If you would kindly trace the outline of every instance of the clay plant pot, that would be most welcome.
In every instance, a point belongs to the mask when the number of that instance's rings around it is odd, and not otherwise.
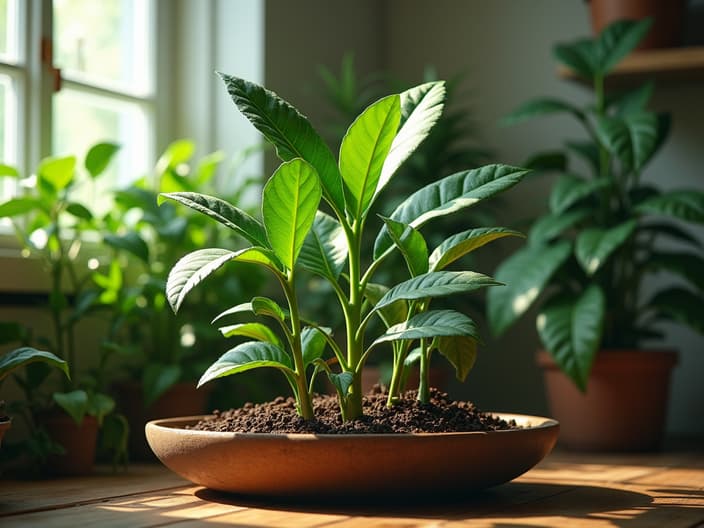
[[[639,20],[649,17],[653,19],[653,24],[648,34],[636,49],[646,49],[674,47],[681,44],[686,6],[686,1],[682,0],[589,0],[592,26],[595,35],[611,23],[622,19]]]
[[[2,443],[2,440],[6,432],[10,429],[12,421],[8,418],[4,419],[0,419],[0,447]]]
[[[128,381],[120,384],[115,388],[120,409],[127,419],[130,426],[129,442],[128,446],[131,459],[136,460],[154,460],[154,456],[147,443],[144,433],[144,427],[147,422],[153,420],[183,415],[198,415],[206,412],[207,402],[212,389],[207,386],[197,389],[194,382],[181,382],[174,385],[148,407],[144,403],[141,383]]]
[[[585,451],[653,451],[660,447],[664,430],[669,393],[671,371],[677,361],[677,354],[672,351],[607,350],[598,352],[585,393],[580,392],[574,384],[558,367],[549,355],[542,350],[537,357],[537,362],[543,369],[549,406],[552,414],[561,424],[559,444],[569,449]]]
[[[98,429],[98,420],[92,416],[85,416],[79,426],[69,415],[57,412],[42,418],[41,422],[46,429],[50,437],[64,448],[65,453],[61,455],[53,455],[48,458],[46,467],[48,472],[57,475],[84,475],[92,472],[95,460]]]
[[[426,498],[486,488],[509,481],[530,469],[550,452],[557,438],[560,425],[554,420],[532,416],[498,414],[505,420],[515,419],[524,428],[487,432],[401,434],[359,434],[341,435],[228,433],[185,429],[204,417],[187,417],[149,422],[146,427],[147,439],[155,454],[171,470],[196,484],[216,490],[247,495],[308,498],[369,496],[378,497],[421,495]]]

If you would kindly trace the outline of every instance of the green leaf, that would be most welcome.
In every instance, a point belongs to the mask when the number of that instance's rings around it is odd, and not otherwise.
[[[185,297],[192,289],[226,263],[232,260],[245,249],[237,252],[216,248],[197,250],[186,255],[175,264],[169,273],[166,286],[166,296],[174,312],[178,311]]]
[[[158,175],[163,176],[167,171],[174,169],[180,165],[189,161],[192,157],[195,151],[195,145],[191,140],[183,139],[177,139],[168,145],[159,159],[156,164],[155,171]]]
[[[216,316],[211,322],[212,324],[224,317],[235,314],[240,313],[249,312],[254,313],[253,307],[251,302],[239,304],[227,309]]]
[[[655,114],[648,112],[638,112],[619,117],[599,117],[596,121],[596,133],[600,140],[609,151],[619,159],[626,169],[639,171],[649,160],[655,152],[658,145],[658,119]]]
[[[326,338],[322,331],[326,331],[330,335],[330,329],[321,329],[310,327],[306,327],[302,330],[301,337],[301,341],[304,365],[307,366],[311,364],[322,357],[327,343]]]
[[[96,417],[99,425],[102,425],[103,419],[115,409],[115,400],[106,394],[97,393],[89,396],[87,407],[86,414]]]
[[[93,219],[93,215],[89,209],[83,205],[79,203],[74,202],[69,204],[66,208],[66,212],[77,218],[89,221]]]
[[[404,300],[399,300],[379,309],[379,315],[384,322],[387,328],[393,325],[401,322],[407,319],[408,313],[408,302]],[[369,282],[366,286],[364,294],[365,298],[373,306],[379,302],[389,290],[388,286]]]
[[[76,424],[80,426],[88,410],[88,396],[85,390],[76,390],[66,393],[53,393],[52,396],[55,403],[60,407],[74,420]]]
[[[0,380],[16,369],[34,362],[41,362],[60,369],[66,376],[70,378],[69,371],[69,367],[66,362],[50,352],[42,351],[29,347],[22,347],[9,352],[0,357]]]
[[[26,214],[35,210],[41,208],[41,203],[39,200],[32,198],[15,198],[0,204],[0,218],[9,217],[13,217]]]
[[[600,172],[599,146],[593,141],[586,141],[582,142],[578,141],[568,141],[564,144],[568,149],[579,156],[591,169],[594,175],[598,176]]]
[[[222,334],[226,338],[237,336],[242,336],[249,337],[256,340],[264,342],[268,342],[276,345],[282,347],[281,339],[268,327],[260,323],[252,322],[247,323],[238,324],[221,327],[218,329]]]
[[[299,158],[283,163],[275,172],[264,187],[263,192],[262,214],[267,235],[271,247],[278,258],[289,269],[293,269],[304,241],[313,224],[321,196],[321,188],[314,168]]]
[[[611,229],[589,228],[580,232],[576,240],[575,255],[577,260],[588,275],[593,275],[601,267],[611,254],[624,244],[632,235],[637,225],[637,220],[629,220]]]
[[[558,365],[574,382],[580,390],[586,391],[589,376],[596,353],[600,345],[605,313],[605,301],[604,294],[597,285],[593,284],[586,289],[577,299],[564,297],[553,300],[546,305],[537,318],[537,327],[541,340]]]
[[[218,73],[224,82],[230,96],[241,112],[276,148],[277,154],[284,162],[296,158],[302,158],[314,167],[320,178],[326,200],[340,213],[345,212],[345,204],[342,181],[334,156],[328,147],[315,131],[307,119],[291,105],[272,92],[256,84],[226,74]]]
[[[20,174],[18,170],[14,167],[4,164],[0,164],[0,177],[5,177],[20,178]]]
[[[644,263],[647,268],[656,271],[665,271],[673,273],[685,279],[701,291],[704,292],[704,258],[699,254],[688,252],[677,252],[655,251],[649,255],[649,259]]]
[[[565,65],[570,68],[583,78],[592,81],[599,71],[599,50],[596,42],[591,39],[581,39],[568,44],[559,44],[554,47],[553,52],[556,58]]]
[[[234,261],[252,263],[262,265],[279,274],[283,273],[283,266],[272,250],[259,247],[251,247],[239,252],[233,259]]]
[[[511,187],[520,181],[528,171],[514,167],[502,165],[489,165],[481,168],[456,173],[424,187],[414,193],[398,206],[390,216],[393,220],[407,224],[417,229],[433,218],[440,217],[464,209]],[[374,245],[374,258],[379,258],[393,243],[385,226],[378,235]]]
[[[41,161],[37,169],[37,173],[40,180],[50,184],[55,191],[59,191],[65,189],[73,180],[76,162],[76,158],[72,156],[60,158],[46,158]]]
[[[262,315],[271,317],[281,322],[285,321],[289,317],[289,313],[278,305],[276,302],[266,297],[261,296],[257,296],[252,299],[251,304],[253,312],[258,316]]]
[[[571,253],[571,242],[564,240],[550,246],[529,246],[516,252],[499,266],[496,271],[496,278],[508,285],[502,288],[493,288],[489,290],[487,297],[487,313],[490,326],[494,335],[500,335],[522,315],[527,311],[539,295],[545,288],[551,278],[556,272],[567,260]]]
[[[160,194],[160,201],[166,198],[176,201],[212,218],[231,229],[257,246],[269,247],[268,241],[264,227],[261,222],[245,212],[218,198],[197,193],[185,192]]]
[[[354,380],[354,375],[350,372],[345,372],[337,373],[326,371],[329,379],[335,388],[338,394],[341,398],[345,397],[348,391]]]
[[[640,86],[635,89],[622,93],[610,99],[607,104],[610,107],[616,107],[617,114],[621,116],[646,110],[647,105],[652,96],[654,89],[654,83],[650,81]]]
[[[526,102],[501,119],[501,124],[505,126],[512,125],[537,117],[559,113],[567,113],[572,115],[583,121],[585,117],[582,110],[568,102],[559,99],[548,97],[543,97],[530,100]]]
[[[434,81],[417,86],[405,91],[400,94],[401,113],[401,126],[393,140],[390,150],[384,162],[374,198],[383,190],[401,165],[406,161],[428,135],[442,114],[446,92],[444,81]]]
[[[443,269],[456,260],[494,240],[504,237],[510,236],[525,237],[523,234],[517,231],[499,227],[493,227],[491,228],[481,228],[471,229],[451,236],[443,241],[432,253],[429,258],[429,263],[430,271],[438,271]]]
[[[468,336],[477,338],[477,329],[475,323],[462,313],[452,310],[432,310],[415,315],[408,320],[390,327],[387,331],[373,342],[374,345],[384,342],[400,340],[411,340],[441,336]]]
[[[626,20],[616,21],[604,29],[599,36],[596,43],[599,56],[599,72],[603,75],[607,74],[627,55],[633,50],[644,37],[650,29],[652,22],[649,18],[638,21]]]
[[[695,237],[687,231],[674,224],[666,223],[649,223],[639,227],[639,232],[649,235],[660,235],[667,236],[676,241],[683,242],[696,247],[701,247],[702,243]]]
[[[591,216],[593,212],[587,208],[581,208],[576,210],[555,214],[544,215],[536,222],[531,229],[528,236],[529,242],[531,246],[541,245],[548,243],[583,220]]]
[[[374,311],[379,311],[382,307],[387,306],[400,299],[411,300],[439,297],[469,292],[480,288],[503,284],[490,277],[475,272],[465,271],[440,271],[431,272],[412,278],[393,287],[384,295],[374,307]]]
[[[398,247],[407,264],[411,277],[415,277],[428,271],[428,250],[426,241],[418,231],[406,224],[388,218],[382,217],[387,229],[388,233],[396,246]]]
[[[170,388],[180,380],[182,375],[182,369],[179,365],[171,364],[149,363],[144,369],[142,378],[143,388],[144,403],[147,407],[151,405]]]
[[[688,290],[677,287],[673,287],[657,292],[648,303],[648,306],[657,310],[659,316],[684,324],[701,334],[704,334],[704,319],[701,314],[704,314],[704,297],[701,292],[694,293]]]
[[[563,174],[556,182],[551,193],[549,201],[551,213],[561,214],[582,200],[593,195],[600,190],[609,187],[612,183],[610,179],[605,177],[586,180],[577,176],[570,174]]]
[[[696,190],[677,190],[664,193],[659,196],[648,199],[638,205],[636,208],[639,212],[650,213],[665,215],[691,222],[704,223],[704,192]]]
[[[84,164],[86,169],[92,178],[95,178],[102,174],[109,164],[112,159],[119,149],[119,145],[112,143],[99,143],[91,147],[86,156]]]
[[[147,263],[149,262],[149,247],[142,237],[136,232],[129,232],[123,235],[118,235],[108,234],[104,236],[103,241],[109,246],[118,250],[123,250],[128,252]]]
[[[321,211],[317,211],[312,228],[305,240],[300,252],[298,261],[302,267],[332,281],[337,281],[347,259],[348,247],[344,231],[341,225],[334,219]]]
[[[452,364],[455,369],[456,378],[460,381],[464,382],[475,363],[477,355],[477,339],[466,336],[444,336],[436,339],[435,343],[438,351],[442,355]]]
[[[285,351],[273,344],[262,342],[245,342],[226,352],[214,363],[207,369],[198,382],[198,387],[215,379],[262,367],[271,367],[279,369],[286,373],[293,375],[293,368],[290,358]]]
[[[362,219],[374,197],[385,160],[397,131],[401,117],[399,95],[391,95],[380,100],[367,107],[354,121],[343,138],[341,143],[339,165],[346,194],[347,209],[354,219]]]

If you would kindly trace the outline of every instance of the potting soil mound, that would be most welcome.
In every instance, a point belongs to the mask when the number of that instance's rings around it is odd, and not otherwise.
[[[247,403],[243,407],[226,411],[214,411],[213,416],[203,420],[190,428],[209,431],[283,434],[292,433],[344,434],[450,432],[489,431],[520,428],[514,421],[506,421],[478,410],[472,403],[452,401],[446,393],[431,388],[430,403],[424,404],[416,400],[417,391],[407,391],[393,407],[387,407],[387,394],[378,386],[364,397],[363,403],[364,417],[348,422],[341,422],[337,396],[323,395],[316,396],[313,401],[315,420],[305,420],[297,415],[293,398],[277,397],[274,401],[258,404]]]

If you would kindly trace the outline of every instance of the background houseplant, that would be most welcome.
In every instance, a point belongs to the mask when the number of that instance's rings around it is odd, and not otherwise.
[[[595,415],[588,401],[600,398],[593,392],[604,383],[602,375],[590,385],[590,374],[603,361],[613,361],[617,354],[597,351],[635,349],[663,335],[654,325],[663,321],[678,321],[702,333],[704,329],[701,270],[704,260],[700,244],[682,227],[682,222],[704,223],[704,193],[696,190],[661,191],[655,185],[642,182],[642,172],[663,143],[669,130],[669,117],[646,109],[653,87],[650,83],[624,93],[606,93],[604,83],[609,72],[635,47],[651,25],[647,20],[638,22],[620,21],[608,26],[598,37],[556,46],[555,57],[593,85],[594,101],[582,107],[550,97],[529,101],[506,118],[511,124],[536,116],[559,112],[574,116],[587,132],[587,141],[568,141],[565,148],[592,172],[587,178],[570,171],[559,176],[550,196],[550,212],[535,223],[528,236],[528,246],[505,261],[496,272],[497,279],[507,282],[509,287],[489,292],[489,317],[494,333],[502,333],[532,306],[542,292],[544,303],[536,321],[540,338],[554,360],[586,396],[569,393],[584,406],[557,417],[563,424],[563,440],[574,447],[623,449],[652,448],[658,444],[662,430],[672,355],[641,353],[627,359],[624,375],[612,379],[617,387],[644,388],[649,396],[632,393],[607,402],[607,406],[617,414],[611,419]],[[650,273],[667,270],[682,279],[682,285],[664,287],[652,293],[646,280]],[[653,370],[645,366],[651,359],[665,368],[658,381],[644,377]],[[571,422],[589,429],[572,432]],[[678,244],[673,251],[660,241]],[[610,430],[617,436],[609,440],[604,434]],[[648,420],[645,425],[635,422],[639,417]],[[553,405],[567,402],[564,396]],[[677,222],[663,221],[662,216]]]

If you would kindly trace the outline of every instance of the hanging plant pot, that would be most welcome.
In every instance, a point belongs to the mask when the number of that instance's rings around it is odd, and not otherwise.
[[[173,471],[194,483],[216,490],[250,495],[304,497],[378,495],[428,495],[430,488],[433,495],[480,489],[510,481],[530,469],[550,452],[557,438],[559,426],[556,421],[542,417],[502,414],[498,417],[514,421],[523,428],[484,432],[395,434],[296,434],[228,433],[187,429],[204,417],[187,417],[153,421],[146,425],[146,436],[153,451],[163,463]],[[425,481],[429,486],[418,486]]]
[[[560,445],[570,449],[590,451],[650,451],[658,449],[662,441],[669,397],[670,374],[677,361],[677,354],[672,351],[608,350],[598,352],[590,376],[586,393],[580,392],[573,383],[558,367],[549,355],[541,350],[536,361],[543,368],[549,406],[552,414],[561,423]]]
[[[79,426],[69,415],[57,412],[43,418],[42,422],[50,437],[64,448],[65,453],[61,455],[52,455],[47,462],[47,471],[53,474],[62,475],[84,475],[92,472],[95,460],[98,430],[98,422],[95,417],[86,415]]]

